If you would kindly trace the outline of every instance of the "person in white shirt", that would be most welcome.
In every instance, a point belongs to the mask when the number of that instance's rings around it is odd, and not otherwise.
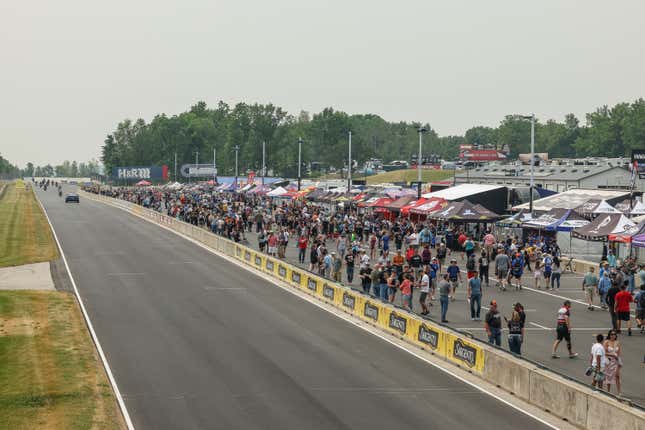
[[[592,370],[592,386],[602,389],[603,387],[605,364],[606,366],[606,360],[605,349],[603,343],[604,337],[601,333],[596,336],[596,343],[593,344],[591,350],[591,355],[590,366]]]
[[[430,278],[428,274],[429,269],[426,265],[423,270],[423,274],[420,281],[420,296],[419,301],[421,305],[422,309],[421,315],[429,315],[429,309],[427,305],[427,297],[430,290]]]

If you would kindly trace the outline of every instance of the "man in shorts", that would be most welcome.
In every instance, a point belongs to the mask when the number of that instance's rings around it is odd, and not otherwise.
[[[618,292],[614,298],[614,307],[617,323],[617,332],[619,332],[620,334],[622,322],[626,321],[628,332],[628,336],[632,336],[630,312],[630,304],[633,300],[631,293],[626,289],[629,284],[629,280],[625,280],[624,283],[620,287],[620,292]]]
[[[446,270],[451,287],[451,294],[450,298],[453,302],[455,300],[455,296],[456,290],[458,286],[461,281],[461,273],[460,269],[457,265],[456,259],[451,259],[450,265],[448,266]]]
[[[506,290],[506,285],[510,263],[508,255],[504,253],[503,249],[499,249],[498,254],[495,258],[495,270],[497,275],[498,283],[502,290]]]
[[[429,309],[427,303],[427,297],[430,290],[430,278],[429,273],[428,275],[429,270],[428,266],[424,266],[423,273],[421,277],[420,284],[420,293],[419,302],[421,306],[422,310],[421,315],[429,315]]]
[[[571,302],[567,299],[559,310],[558,310],[556,330],[557,338],[553,346],[552,358],[560,358],[557,354],[557,349],[562,340],[566,341],[569,354],[569,358],[574,358],[578,356],[578,354],[572,351],[571,333],[570,314]]]
[[[584,277],[582,283],[582,288],[585,293],[588,305],[588,310],[594,311],[593,300],[595,293],[597,287],[599,282],[598,278],[594,275],[594,267],[590,265],[588,273]]]
[[[602,334],[598,334],[596,337],[596,343],[593,344],[591,350],[591,357],[590,366],[592,373],[592,386],[602,390],[604,378],[604,373],[606,362],[605,347],[604,349],[603,342],[604,338]]]

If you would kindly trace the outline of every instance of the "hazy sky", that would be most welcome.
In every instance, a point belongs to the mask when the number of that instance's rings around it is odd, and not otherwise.
[[[388,120],[428,121],[440,135],[461,134],[472,125],[497,125],[506,113],[535,113],[540,119],[560,119],[570,111],[580,116],[596,107],[645,96],[645,1],[489,0],[456,1],[260,0],[181,0],[107,0],[4,0],[0,2],[0,153],[14,163],[56,164],[65,159],[87,160],[98,156],[105,137],[123,118],[151,118],[157,113],[178,114],[200,99],[212,105],[221,99],[232,105],[238,102],[272,102],[295,114],[301,110],[316,112],[327,106],[351,113],[376,113]]]

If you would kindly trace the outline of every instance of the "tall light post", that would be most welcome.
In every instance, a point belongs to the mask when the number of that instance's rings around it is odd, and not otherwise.
[[[301,189],[301,146],[303,142],[301,138],[299,136],[298,141],[298,191],[302,190]]]
[[[519,118],[526,120],[531,120],[530,153],[531,151],[530,159],[530,175],[529,198],[529,211],[532,216],[533,214],[533,200],[534,178],[535,151],[534,147],[535,143],[535,115],[534,113],[530,115],[514,115],[514,117]]]
[[[420,127],[417,129],[419,136],[419,149],[417,163],[417,174],[418,198],[422,197],[421,196],[421,190],[422,176],[421,172],[422,152],[422,135],[429,130],[424,127]]]
[[[266,168],[265,155],[265,141],[263,141],[262,144],[262,173],[261,171],[262,177],[262,185],[266,184],[265,183]]]
[[[213,180],[214,184],[213,184],[214,186],[217,181],[217,176],[216,157],[216,149],[214,145],[213,150]]]
[[[350,130],[348,133],[348,187],[347,191],[350,192],[352,187],[352,180],[351,176],[352,168],[352,154],[351,150],[352,148],[351,143],[352,145],[351,137],[352,139],[352,133]]]
[[[239,145],[235,145],[234,149],[235,153],[235,175],[234,188],[237,188],[238,182],[238,159]]]

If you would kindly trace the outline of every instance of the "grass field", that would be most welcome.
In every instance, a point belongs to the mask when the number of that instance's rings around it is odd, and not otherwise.
[[[3,195],[0,199],[0,267],[11,266],[52,260],[59,256],[47,221],[33,193],[21,180],[8,185]]]
[[[125,427],[109,384],[97,356],[74,297],[68,293],[52,291],[0,291],[0,429],[121,429]]]
[[[370,184],[404,182],[417,181],[417,171],[412,169],[403,169],[401,170],[387,172],[367,177],[367,183]],[[453,177],[453,170],[444,170],[422,169],[422,180],[424,183],[445,180]],[[361,179],[363,178],[357,177],[355,179]]]

